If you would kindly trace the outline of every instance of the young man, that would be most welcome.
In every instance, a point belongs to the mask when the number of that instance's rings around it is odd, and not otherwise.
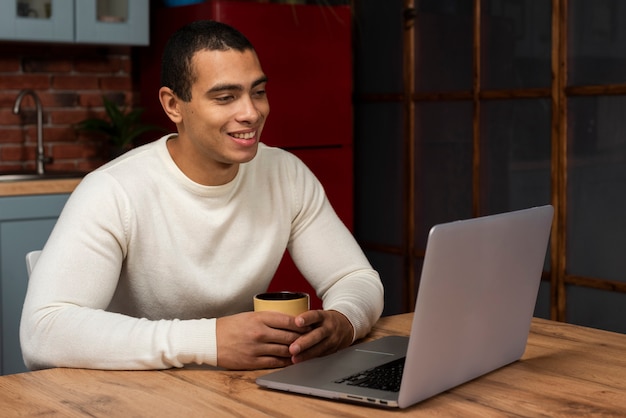
[[[161,369],[195,363],[234,369],[274,368],[337,351],[366,334],[382,312],[383,289],[378,275],[371,267],[359,247],[330,206],[320,184],[302,162],[288,152],[260,144],[261,133],[270,109],[265,90],[267,80],[253,47],[243,35],[227,25],[211,21],[197,21],[174,33],[163,54],[161,104],[179,131],[130,152],[87,175],[69,199],[31,276],[21,321],[21,343],[26,364],[31,368],[70,367],[113,369]],[[308,311],[296,317],[273,312],[251,312],[253,296],[267,289],[286,248],[305,277],[323,300],[324,309]]]

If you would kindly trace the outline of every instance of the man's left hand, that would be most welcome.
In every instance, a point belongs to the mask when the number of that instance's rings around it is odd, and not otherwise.
[[[353,328],[351,324],[345,316],[337,311],[331,310],[311,310],[298,315],[295,320],[297,326],[304,328],[309,327],[313,329],[297,338],[289,347],[289,351],[292,356],[292,363],[298,363],[313,358],[333,353],[343,348],[347,347],[352,343],[353,335]]]

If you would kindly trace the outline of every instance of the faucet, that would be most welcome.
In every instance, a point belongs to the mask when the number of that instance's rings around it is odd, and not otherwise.
[[[14,114],[19,114],[21,102],[25,95],[29,95],[33,97],[36,106],[37,116],[37,142],[36,165],[37,174],[44,174],[45,171],[44,164],[52,162],[52,158],[45,156],[43,144],[43,106],[37,94],[32,89],[24,89],[18,95],[14,104],[13,111]]]

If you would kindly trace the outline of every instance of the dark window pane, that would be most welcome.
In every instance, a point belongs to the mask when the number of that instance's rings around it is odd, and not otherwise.
[[[472,88],[472,23],[471,2],[466,0],[432,0],[417,2],[419,6],[415,29],[416,38],[415,43],[416,50],[415,54],[416,64],[415,85],[417,91],[439,91],[468,90]]]
[[[568,47],[569,55],[569,71],[568,80],[570,85],[578,85],[589,84],[594,85],[622,83],[626,82],[626,33],[623,29],[624,18],[626,17],[626,2],[614,0],[569,0],[569,43]]]
[[[626,321],[624,321],[624,306],[626,306],[626,294],[576,286],[567,286],[567,322],[585,326],[617,332],[626,333]]]
[[[354,69],[355,77],[355,89],[359,94],[388,93],[403,93],[402,57],[403,49],[403,19],[402,21],[403,0],[387,0],[383,8],[378,2],[358,2],[355,7],[354,34],[353,38],[355,53]]]
[[[568,151],[567,190],[568,207],[567,226],[567,273],[621,281],[625,281],[626,259],[624,252],[626,245],[626,192],[626,109],[626,96],[600,96],[570,98],[568,109]]]
[[[549,99],[527,99],[525,100],[499,100],[483,102],[481,110],[482,122],[482,179],[483,213],[488,214],[497,213],[550,203],[551,179],[551,108]]]
[[[551,82],[551,0],[488,0],[483,9],[482,26],[482,42],[481,46],[482,60],[482,85],[484,89],[504,89],[549,87]]]
[[[416,107],[416,153],[415,157],[416,175],[416,234],[415,239],[418,247],[424,249],[429,230],[434,224],[471,217],[472,211],[472,103],[467,101],[418,103]]]
[[[402,103],[375,103],[373,104],[356,104],[355,109],[355,176],[356,180],[355,185],[355,232],[359,240],[393,246],[401,246],[403,234],[403,206],[404,182],[402,128],[403,124]]]

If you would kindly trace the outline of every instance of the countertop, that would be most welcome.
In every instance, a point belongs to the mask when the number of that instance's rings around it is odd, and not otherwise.
[[[71,193],[83,178],[67,178],[65,179],[57,179],[35,180],[8,182],[0,182],[0,197],[11,196],[33,195],[50,194],[56,194]]]

